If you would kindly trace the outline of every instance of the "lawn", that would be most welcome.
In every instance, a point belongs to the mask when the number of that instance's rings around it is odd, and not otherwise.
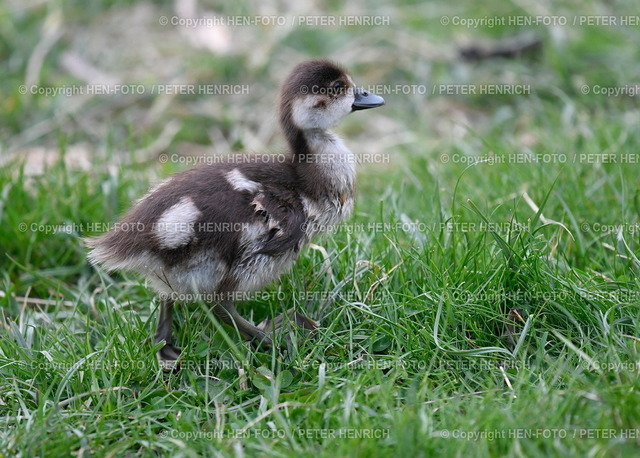
[[[326,8],[297,5],[285,14],[277,2],[221,3],[42,2],[4,2],[0,11],[0,456],[570,456],[633,456],[640,452],[640,108],[640,17],[633,2],[489,2],[464,6],[442,1],[391,6],[375,0],[358,5],[330,1]],[[81,238],[102,233],[150,186],[173,173],[230,153],[283,151],[275,107],[279,84],[296,62],[323,56],[345,64],[358,84],[386,97],[386,107],[350,115],[336,130],[359,158],[356,212],[333,233],[314,240],[290,272],[238,308],[255,323],[293,307],[321,322],[321,329],[311,340],[292,334],[287,351],[261,351],[242,341],[235,329],[219,324],[206,304],[182,304],[176,308],[177,341],[184,351],[181,371],[162,371],[152,339],[159,303],[141,279],[129,273],[107,273],[88,264]],[[520,43],[533,44],[520,52],[491,52],[517,49]]]

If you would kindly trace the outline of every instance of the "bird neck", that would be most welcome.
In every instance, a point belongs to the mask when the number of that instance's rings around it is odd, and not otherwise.
[[[328,129],[312,129],[304,130],[290,126],[285,132],[290,151],[291,161],[297,172],[301,187],[304,192],[312,197],[320,197],[328,195],[352,195],[354,191],[355,173],[355,156],[344,144],[340,138]]]

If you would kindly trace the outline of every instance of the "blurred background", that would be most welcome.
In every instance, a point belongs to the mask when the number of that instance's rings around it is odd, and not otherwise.
[[[0,73],[3,95],[0,110],[0,135],[3,153],[27,159],[27,169],[37,170],[55,158],[63,138],[69,163],[88,169],[96,158],[112,154],[128,164],[155,160],[162,151],[182,155],[221,154],[238,150],[278,150],[281,146],[274,115],[279,83],[295,63],[311,57],[327,57],[347,66],[359,85],[385,85],[387,107],[349,120],[342,133],[355,140],[353,150],[393,151],[392,167],[405,164],[406,151],[422,155],[477,134],[491,131],[512,137],[514,149],[534,147],[540,140],[537,130],[543,127],[534,112],[546,108],[576,120],[567,134],[588,134],[589,126],[580,122],[581,108],[613,105],[625,107],[625,122],[636,122],[635,97],[585,97],[580,88],[585,84],[630,85],[638,73],[636,41],[639,26],[587,24],[589,15],[632,15],[636,12],[629,2],[493,2],[457,6],[448,2],[404,2],[395,6],[372,0],[357,5],[339,1],[300,3],[279,1],[222,3],[213,1],[139,2],[101,0],[89,3],[70,1],[5,1],[0,6]],[[240,85],[241,89],[230,94],[174,93],[162,85],[215,85]],[[483,85],[523,85],[527,90],[518,94],[477,93]],[[476,93],[459,92],[452,85],[477,85]],[[549,113],[550,122],[555,122],[556,113]]]
[[[328,24],[325,5],[306,6],[276,2],[250,2],[224,6],[218,2],[179,1],[175,2],[107,2],[88,4],[69,2],[9,2],[4,4],[1,47],[3,91],[1,134],[5,151],[27,159],[27,169],[36,170],[59,154],[58,141],[64,136],[69,163],[89,169],[94,158],[112,154],[125,163],[155,161],[161,152],[183,155],[223,154],[239,150],[276,151],[284,146],[278,135],[276,109],[279,84],[295,64],[311,57],[328,57],[348,67],[361,84],[385,83],[425,84],[429,75],[430,57],[438,48],[421,38],[423,23],[410,30],[401,25],[420,7],[409,7],[402,13],[381,4],[354,6],[326,5],[338,14]],[[347,130],[378,132],[361,138],[366,148],[389,148],[412,141],[409,132],[420,124],[405,126],[394,119],[393,109],[399,111],[399,104],[409,120],[426,111],[426,94],[414,97],[401,94],[385,113],[368,117],[366,128],[360,119],[350,124]],[[352,22],[367,17],[381,26],[340,26],[339,15]],[[396,53],[397,47],[406,48],[407,53]]]

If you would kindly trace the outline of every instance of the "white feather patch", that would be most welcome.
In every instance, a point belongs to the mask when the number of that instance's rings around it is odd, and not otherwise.
[[[258,192],[261,188],[260,183],[250,180],[243,174],[237,169],[233,169],[226,174],[226,179],[235,190],[240,191],[247,191],[253,193]]]
[[[201,213],[196,206],[190,197],[185,196],[176,204],[165,211],[154,225],[154,231],[162,248],[173,249],[188,244],[194,236],[194,226]]]

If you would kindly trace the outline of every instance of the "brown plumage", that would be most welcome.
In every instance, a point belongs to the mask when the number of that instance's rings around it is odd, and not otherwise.
[[[300,250],[316,233],[325,231],[337,224],[351,211],[353,204],[355,172],[355,157],[329,129],[350,112],[385,104],[382,98],[357,89],[343,69],[327,60],[313,60],[297,65],[283,84],[280,99],[280,124],[289,146],[288,154],[260,161],[248,160],[201,166],[174,175],[140,199],[113,230],[102,236],[86,240],[91,263],[103,265],[107,270],[134,270],[146,277],[162,299],[156,341],[167,343],[158,356],[163,364],[171,365],[181,352],[172,342],[171,323],[172,297],[188,297],[211,302],[215,313],[225,322],[236,326],[244,337],[271,345],[270,330],[283,322],[282,316],[256,326],[242,318],[235,309],[231,299],[241,293],[255,291],[279,277],[297,257]],[[287,312],[291,319],[307,330],[314,328],[317,323],[294,312]]]

